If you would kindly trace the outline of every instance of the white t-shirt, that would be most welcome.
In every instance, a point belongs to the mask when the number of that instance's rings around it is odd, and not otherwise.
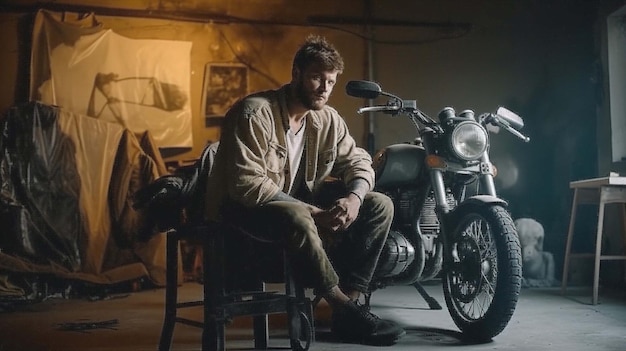
[[[290,184],[289,189],[287,193],[291,192],[296,175],[301,161],[302,155],[304,148],[304,134],[306,119],[304,119],[301,128],[295,132],[290,129],[286,132],[286,141],[288,153],[290,170]]]

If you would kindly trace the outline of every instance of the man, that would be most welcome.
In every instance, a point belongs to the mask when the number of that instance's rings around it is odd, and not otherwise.
[[[380,319],[356,302],[362,292],[367,292],[393,218],[393,204],[385,195],[370,191],[375,183],[370,154],[357,146],[341,116],[326,103],[344,66],[342,58],[336,49],[323,38],[310,35],[294,56],[291,82],[278,89],[253,94],[237,102],[226,114],[219,147],[207,190],[208,217],[215,219],[227,213],[237,213],[238,223],[261,237],[282,242],[287,249],[288,256],[300,276],[306,275],[306,283],[327,301],[333,310],[331,330],[340,340],[372,344],[391,344],[405,334],[404,330],[392,322]],[[319,199],[328,196],[324,190],[329,176],[345,183],[345,189],[336,200],[325,206],[320,205]]]

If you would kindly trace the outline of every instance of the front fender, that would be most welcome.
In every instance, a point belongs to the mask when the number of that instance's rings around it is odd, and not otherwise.
[[[449,231],[456,223],[458,213],[462,213],[464,209],[470,206],[493,205],[499,205],[503,207],[508,207],[508,203],[504,200],[495,196],[489,195],[475,195],[465,199],[464,201],[460,203],[451,211],[444,215],[444,230]]]
[[[453,210],[443,215],[442,229],[444,234],[442,238],[444,245],[444,266],[448,265],[453,261],[450,255],[451,253],[450,246],[453,240],[452,236],[464,213],[471,211],[471,207],[475,207],[474,211],[478,210],[475,208],[486,207],[497,205],[505,208],[509,205],[506,201],[495,196],[487,195],[476,195],[466,199],[455,207]]]
[[[473,204],[498,204],[504,207],[508,207],[508,203],[504,200],[495,196],[489,195],[475,195],[468,198],[457,206],[455,210],[463,206]]]

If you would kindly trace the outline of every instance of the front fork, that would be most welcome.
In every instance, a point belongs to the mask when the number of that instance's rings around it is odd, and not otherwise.
[[[488,152],[485,152],[481,158],[481,174],[480,179],[481,185],[483,189],[483,194],[492,196],[497,197],[495,186],[494,179],[495,170],[493,165],[491,164]]]
[[[479,193],[492,196],[497,197],[494,180],[495,170],[494,166],[490,163],[489,150],[487,149],[480,158],[479,168],[478,172],[480,173],[479,180],[480,189]],[[437,210],[438,214],[444,215],[450,212],[451,208],[447,201],[446,190],[443,177],[444,169],[430,169],[429,172],[432,187],[437,206]],[[435,133],[431,130],[422,133],[422,144],[426,150],[427,155],[435,154]]]
[[[440,222],[441,230],[440,240],[442,241],[444,248],[444,256],[448,256],[444,260],[444,266],[450,268],[450,265],[453,260],[451,256],[452,251],[450,237],[456,223],[450,223],[455,221],[450,219],[452,209],[447,200],[447,193],[443,175],[445,170],[439,169],[430,169],[430,177],[432,188],[436,202],[436,212]],[[497,196],[494,179],[495,171],[490,161],[488,152],[485,152],[480,160],[479,193],[485,195]]]
[[[479,182],[481,190],[480,189],[480,194],[497,197],[497,194],[495,186],[494,177],[495,172],[494,167],[491,163],[487,152],[485,152],[480,160],[480,171]],[[447,201],[445,182],[444,183],[443,175],[444,171],[440,169],[430,169],[430,179],[437,206],[437,211],[443,214],[449,213],[451,209]]]
[[[439,214],[447,214],[451,209],[449,205],[446,200],[446,190],[444,181],[443,176],[443,171],[439,169],[430,169],[430,176],[432,188],[434,194],[436,205],[436,212]]]

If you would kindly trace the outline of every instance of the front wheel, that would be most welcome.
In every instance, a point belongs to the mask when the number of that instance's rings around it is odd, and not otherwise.
[[[506,326],[514,313],[521,288],[522,268],[522,260],[520,244],[515,226],[507,210],[500,205],[492,204],[472,204],[459,209],[452,234],[449,238],[445,257],[443,283],[446,304],[453,320],[466,337],[475,341],[487,341],[500,333]]]

